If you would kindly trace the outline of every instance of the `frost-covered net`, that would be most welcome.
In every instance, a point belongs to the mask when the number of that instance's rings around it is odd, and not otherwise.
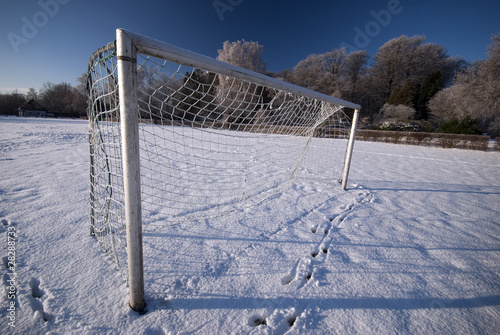
[[[207,71],[146,56],[139,55],[137,61],[141,180],[143,228],[169,225],[215,217],[253,205],[281,192],[292,184],[306,155],[312,137],[325,137],[331,140],[322,142],[333,147],[334,142],[345,148],[350,129],[350,120],[339,105],[306,97]],[[91,230],[98,238],[103,249],[115,258],[118,264],[125,262],[125,221],[124,217],[120,125],[115,45],[109,45],[94,54],[89,63],[88,84],[91,163]],[[325,172],[333,179],[340,176],[342,164],[338,164],[339,170]],[[334,159],[343,163],[344,157],[342,152]]]

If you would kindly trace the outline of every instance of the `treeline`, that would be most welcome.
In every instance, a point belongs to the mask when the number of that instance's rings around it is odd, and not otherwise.
[[[493,136],[500,136],[500,33],[492,37],[492,42],[488,49],[488,57],[485,61],[468,64],[463,59],[450,57],[442,46],[426,42],[424,36],[402,36],[385,43],[378,51],[371,62],[365,50],[347,54],[345,50],[334,50],[325,54],[311,56],[286,73],[285,79],[291,82],[318,90],[361,104],[364,124],[365,128],[406,131],[432,131],[467,134],[476,134],[487,133]],[[314,72],[324,74],[321,76],[313,76]]]
[[[444,47],[433,43],[425,43],[425,36],[401,36],[389,41],[379,48],[373,59],[364,50],[349,53],[345,48],[337,49],[321,54],[314,54],[299,62],[295,67],[276,73],[266,73],[261,57],[263,48],[255,42],[226,42],[223,49],[219,51],[219,59],[230,63],[273,76],[304,87],[360,104],[362,108],[362,127],[385,130],[404,131],[418,131],[466,134],[478,134],[487,133],[492,137],[500,135],[500,33],[496,33],[488,49],[488,59],[479,62],[467,63],[464,59],[450,57]]]
[[[461,58],[450,57],[443,46],[425,42],[425,36],[401,36],[391,40],[380,47],[372,59],[365,50],[350,52],[342,48],[319,54],[310,55],[292,68],[276,73],[269,73],[262,58],[264,47],[257,42],[240,41],[224,43],[217,59],[314,90],[360,104],[362,108],[361,128],[393,131],[434,132],[465,134],[472,135],[486,133],[493,137],[500,136],[500,32],[492,37],[486,60],[470,63]],[[79,78],[80,84],[74,87],[67,83],[54,84],[46,82],[37,93],[33,88],[26,95],[15,92],[0,95],[0,114],[17,114],[19,108],[32,109],[46,109],[59,115],[74,116],[86,116],[85,86],[86,74]],[[160,113],[166,96],[172,96],[172,100],[180,100],[171,111],[173,120],[191,115],[194,123],[197,117],[213,118],[213,101],[208,101],[205,97],[217,95],[211,91],[216,85],[219,97],[229,84],[223,77],[198,71],[192,73],[186,83],[178,83],[178,87],[160,86],[170,78],[162,78],[160,73],[152,77],[164,91],[154,90],[151,94],[162,95],[161,99],[156,99],[159,106],[149,106]],[[229,115],[241,124],[255,119],[259,102],[246,98],[247,105],[243,111],[240,105]],[[139,72],[139,81],[146,80],[148,74]],[[226,110],[232,110],[233,106],[226,101]],[[227,101],[237,100],[227,94]],[[175,94],[183,96],[176,99]],[[264,96],[264,100],[272,98]],[[262,95],[268,94],[263,90]]]
[[[15,91],[7,94],[0,94],[0,114],[9,115],[19,115],[19,110],[27,110],[46,111],[61,117],[85,117],[87,113],[86,111],[87,105],[85,89],[86,75],[84,74],[78,79],[79,84],[75,87],[70,84],[65,82],[57,84],[49,82],[44,83],[38,93],[34,88],[30,88],[27,94],[23,94]]]

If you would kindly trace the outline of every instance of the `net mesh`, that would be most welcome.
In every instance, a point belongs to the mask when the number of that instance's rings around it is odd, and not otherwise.
[[[348,138],[351,123],[340,105],[309,98],[273,88],[143,55],[138,55],[137,65],[140,145],[141,185],[143,228],[176,224],[215,217],[253,205],[281,192],[293,183],[313,138],[325,137],[335,141]],[[89,62],[88,85],[91,167],[91,231],[98,239],[103,250],[109,253],[119,265],[125,263],[125,229],[120,127],[116,52],[112,44],[96,52]],[[332,178],[341,174],[339,170],[331,172]],[[343,162],[344,157],[341,153],[336,159]],[[341,140],[345,149],[347,140]]]

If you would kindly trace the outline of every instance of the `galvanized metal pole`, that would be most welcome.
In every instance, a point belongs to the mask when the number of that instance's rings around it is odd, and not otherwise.
[[[137,85],[137,68],[136,49],[132,42],[122,30],[118,29],[116,33],[117,47],[117,60],[121,126],[123,167],[123,177],[125,200],[126,232],[128,269],[129,297],[129,304],[132,309],[139,312],[143,312],[145,307],[144,292],[142,233],[141,196],[140,177],[139,131],[138,120]]]
[[[357,126],[359,115],[359,109],[355,109],[352,121],[351,128],[350,136],[349,138],[348,145],[344,162],[344,167],[342,179],[341,183],[342,187],[342,189],[346,189],[349,173],[352,155],[355,138],[356,134]]]

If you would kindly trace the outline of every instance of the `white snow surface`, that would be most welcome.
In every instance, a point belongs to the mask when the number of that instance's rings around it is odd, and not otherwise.
[[[288,191],[256,206],[242,210],[225,217],[144,230],[144,258],[147,313],[141,316],[129,308],[127,282],[110,257],[101,251],[97,242],[89,233],[89,162],[86,120],[73,120],[0,117],[0,212],[2,297],[0,301],[0,334],[400,334],[498,334],[500,330],[500,153],[363,142],[355,143],[348,190],[342,191],[330,176],[325,154],[313,146],[294,184]],[[11,231],[16,231],[15,251],[16,275],[14,299],[10,299],[8,237]],[[12,300],[15,305],[15,322],[9,318]]]

